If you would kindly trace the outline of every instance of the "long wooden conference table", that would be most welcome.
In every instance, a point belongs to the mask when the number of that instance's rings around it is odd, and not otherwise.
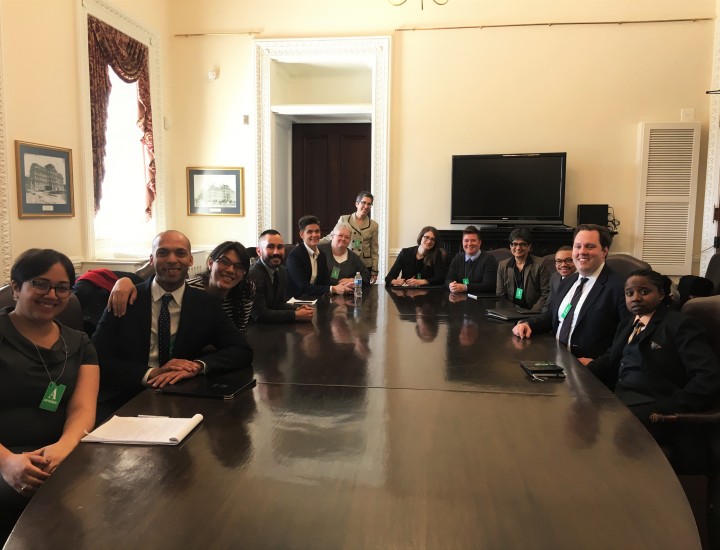
[[[159,395],[147,390],[120,410],[119,415],[204,416],[204,422],[177,447],[81,444],[28,504],[5,548],[153,548],[297,548],[320,549],[364,548],[700,549],[696,526],[682,489],[660,449],[627,409],[548,335],[521,341],[511,336],[509,324],[488,320],[482,314],[496,302],[490,299],[455,301],[443,290],[388,291],[382,286],[366,290],[361,305],[342,297],[320,299],[314,323],[251,327],[247,335],[255,350],[256,387],[229,401]],[[519,368],[519,360],[554,360],[569,373],[565,381],[533,382]]]

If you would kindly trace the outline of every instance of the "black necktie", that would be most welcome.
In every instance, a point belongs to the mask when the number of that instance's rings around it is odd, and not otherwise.
[[[574,317],[576,308],[581,296],[585,284],[589,279],[586,277],[580,277],[580,283],[577,287],[570,303],[570,308],[562,323],[558,339],[563,346],[567,346]]]
[[[273,298],[275,301],[278,297],[279,289],[279,274],[277,270],[276,269],[273,273],[273,278],[272,282],[273,290]]]
[[[472,259],[467,259],[465,263],[465,268],[464,272],[465,278],[468,278],[468,274],[470,273],[472,269],[473,261]]]
[[[161,367],[170,360],[170,343],[171,339],[169,303],[174,297],[170,294],[164,294],[161,299],[161,305],[158,320],[158,366]]]

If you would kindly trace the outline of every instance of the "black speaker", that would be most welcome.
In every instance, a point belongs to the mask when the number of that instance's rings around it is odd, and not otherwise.
[[[609,208],[607,204],[580,204],[577,208],[577,215],[578,225],[583,224],[596,224],[606,228],[608,224],[608,218]]]

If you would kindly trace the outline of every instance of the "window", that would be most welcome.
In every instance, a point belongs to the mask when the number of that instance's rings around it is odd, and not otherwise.
[[[94,222],[97,257],[110,258],[137,255],[137,251],[146,249],[156,233],[155,223],[145,215],[146,191],[145,182],[146,178],[144,146],[141,142],[143,134],[136,122],[138,109],[138,83],[124,83],[112,69],[108,68],[112,89],[108,100],[106,138],[105,175],[102,186],[102,199]]]
[[[97,0],[84,0],[83,5],[89,8],[84,17],[87,27],[87,56],[88,78],[89,130],[90,144],[85,173],[90,184],[87,188],[87,251],[89,259],[123,259],[145,257],[149,242],[164,223],[164,206],[155,202],[157,183],[150,80],[159,84],[159,66],[157,62],[157,37],[137,23],[109,12]]]

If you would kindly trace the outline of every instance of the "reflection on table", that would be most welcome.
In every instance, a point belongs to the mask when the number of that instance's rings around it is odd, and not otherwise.
[[[700,548],[692,515],[673,472],[646,431],[618,401],[549,336],[523,341],[512,338],[508,324],[486,320],[483,314],[494,300],[451,300],[444,290],[394,292],[373,286],[359,303],[344,297],[322,298],[313,324],[251,327],[248,336],[256,352],[257,387],[228,402],[143,393],[124,407],[120,414],[204,415],[205,421],[179,447],[139,447],[81,444],[30,503],[6,548],[40,548],[50,540],[60,547],[227,548]],[[566,368],[567,381],[531,382],[518,366],[521,359],[552,359]]]

